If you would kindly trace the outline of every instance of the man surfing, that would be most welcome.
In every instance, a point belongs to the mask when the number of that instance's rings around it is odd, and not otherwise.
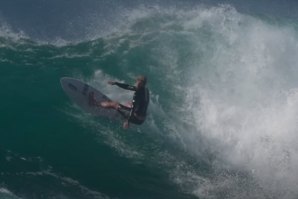
[[[126,129],[129,128],[129,123],[132,123],[140,125],[144,122],[146,118],[146,114],[149,102],[149,91],[147,87],[146,89],[147,78],[142,75],[136,78],[135,86],[132,86],[124,83],[120,83],[115,81],[109,81],[108,84],[112,85],[116,85],[121,88],[128,90],[135,91],[133,97],[132,102],[126,105],[123,105],[118,102],[114,101],[108,101],[100,102],[98,103],[94,97],[94,93],[90,93],[89,98],[89,103],[93,105],[100,106],[104,108],[112,108],[118,111],[124,116],[125,116],[125,120],[122,127]],[[129,114],[124,114],[127,113]]]

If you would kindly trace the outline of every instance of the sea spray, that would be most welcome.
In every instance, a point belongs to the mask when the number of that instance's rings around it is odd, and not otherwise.
[[[297,104],[297,80],[294,76],[297,72],[296,54],[298,53],[298,41],[297,34],[291,27],[273,26],[254,18],[229,10],[222,8],[217,11],[203,15],[208,17],[198,17],[199,24],[206,24],[211,27],[210,31],[213,39],[208,41],[214,46],[208,57],[204,57],[191,68],[192,76],[186,101],[187,104],[191,104],[189,111],[193,113],[194,121],[197,125],[199,136],[191,135],[194,140],[204,139],[211,144],[210,148],[215,151],[222,161],[218,162],[216,168],[225,168],[219,165],[229,164],[251,175],[270,198],[294,198],[298,195],[296,188],[298,176],[295,175],[295,169],[298,163],[296,155],[297,151],[296,143],[297,139],[296,132],[298,128],[296,122],[298,115],[296,110]],[[190,150],[200,150],[200,147],[194,147]],[[229,189],[229,183],[223,186]],[[200,27],[195,31],[201,31]],[[198,46],[202,44],[197,42]]]

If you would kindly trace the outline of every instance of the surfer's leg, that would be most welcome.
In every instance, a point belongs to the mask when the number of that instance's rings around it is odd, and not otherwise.
[[[126,102],[124,106],[127,107],[131,108],[132,106],[132,102],[127,102],[127,104]]]
[[[118,106],[118,107],[117,111],[122,115],[125,120],[127,120],[127,117],[128,119],[131,111],[131,107],[128,107],[119,103]]]
[[[117,109],[119,105],[118,104],[120,103],[112,101],[97,102],[95,96],[94,97],[94,92],[90,92],[89,95],[89,106],[100,106],[104,108],[112,108]]]
[[[114,101],[103,101],[105,102],[101,102],[99,105],[104,108],[112,108],[117,110],[119,106],[119,103]]]
[[[131,109],[131,106],[127,105],[124,105],[119,103],[118,105],[118,109],[120,109],[128,111],[128,112],[131,111],[132,107]]]

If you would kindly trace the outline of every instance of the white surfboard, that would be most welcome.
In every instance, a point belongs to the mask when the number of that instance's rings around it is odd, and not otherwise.
[[[113,109],[108,109],[97,106],[90,104],[89,95],[93,92],[95,98],[97,102],[107,101],[111,101],[109,98],[91,86],[77,79],[72,78],[68,77],[64,77],[60,79],[61,85],[64,91],[70,98],[70,99],[82,109],[87,112],[90,113],[95,116],[107,117],[107,118],[115,120],[119,120],[123,118],[123,116],[117,111]]]

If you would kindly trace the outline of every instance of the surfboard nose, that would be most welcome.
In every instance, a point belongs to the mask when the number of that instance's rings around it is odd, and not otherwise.
[[[60,82],[61,86],[65,92],[67,89],[68,91],[67,87],[69,84],[69,82],[73,82],[71,81],[75,79],[68,77],[62,77],[61,79],[60,77]]]
[[[68,77],[61,77],[60,80],[61,85],[63,85],[65,82],[70,80],[72,78]]]

